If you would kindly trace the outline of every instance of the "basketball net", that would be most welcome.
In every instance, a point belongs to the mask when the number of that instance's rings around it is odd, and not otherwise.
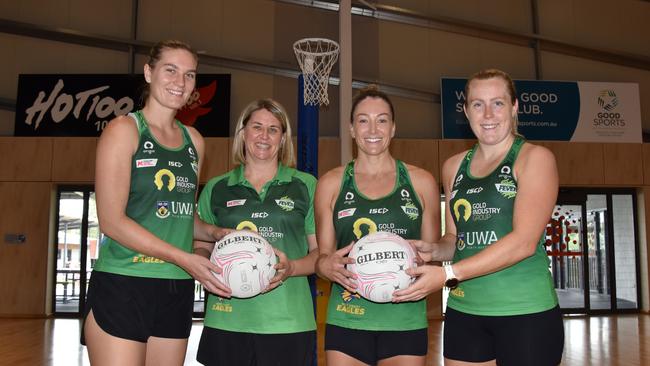
[[[320,38],[305,38],[295,42],[293,46],[295,55],[303,74],[303,97],[305,105],[329,105],[328,95],[329,75],[332,68],[338,59],[339,50],[339,46],[337,42],[328,39]]]

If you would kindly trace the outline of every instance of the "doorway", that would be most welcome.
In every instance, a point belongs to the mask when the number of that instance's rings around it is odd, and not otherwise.
[[[551,265],[551,270],[561,309],[566,313],[603,313],[633,311],[638,311],[640,296],[638,282],[639,274],[638,251],[636,220],[636,195],[634,190],[618,189],[596,190],[562,189],[546,230],[545,242]]]

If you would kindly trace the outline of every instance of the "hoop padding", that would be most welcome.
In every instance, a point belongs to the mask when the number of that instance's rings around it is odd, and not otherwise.
[[[339,53],[339,47],[338,43],[332,40],[321,38],[307,38],[296,41],[293,45],[295,55],[303,74],[303,97],[305,105],[328,105],[329,101],[327,92],[329,81],[329,75],[333,65],[337,62]]]

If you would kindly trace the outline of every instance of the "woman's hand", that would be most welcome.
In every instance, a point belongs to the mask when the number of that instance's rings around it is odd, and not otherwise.
[[[227,298],[231,297],[231,289],[216,278],[213,273],[222,273],[221,268],[203,256],[196,254],[187,253],[177,264],[184,269],[196,280],[200,282],[207,291],[221,297]]]
[[[429,265],[423,265],[416,268],[411,268],[406,271],[407,274],[417,278],[408,288],[397,291],[393,294],[392,302],[400,302],[417,301],[425,297],[431,293],[439,290],[443,287],[446,278],[445,273],[443,268],[439,266]]]
[[[331,254],[321,254],[316,263],[316,271],[320,276],[333,282],[337,282],[347,290],[354,293],[356,290],[357,285],[355,280],[357,275],[346,269],[346,264],[354,264],[354,259],[347,257],[352,248],[352,243],[347,246],[338,250]]]
[[[295,269],[294,262],[288,259],[285,253],[278,249],[274,247],[273,249],[275,253],[278,258],[278,262],[275,266],[276,272],[275,276],[271,279],[269,285],[263,291],[263,293],[268,292],[283,284],[284,281],[289,277],[293,275]]]

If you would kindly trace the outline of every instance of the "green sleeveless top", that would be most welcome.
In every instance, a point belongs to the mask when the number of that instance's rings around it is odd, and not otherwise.
[[[354,177],[354,160],[347,165],[343,174],[340,192],[334,207],[333,216],[337,245],[339,249],[372,232],[383,231],[395,233],[406,239],[419,239],[422,221],[422,208],[418,196],[411,183],[407,168],[401,161],[396,160],[396,180],[394,188],[390,194],[378,199],[369,199],[358,191]],[[342,327],[363,330],[388,330],[397,331],[427,328],[426,311],[426,303],[424,299],[416,302],[396,303],[375,303],[365,299],[354,293],[350,293],[337,283],[333,283],[328,306],[327,323]]]
[[[183,134],[183,144],[177,148],[168,148],[160,144],[151,133],[142,112],[129,114],[136,122],[139,134],[138,151],[132,156],[130,189],[126,211],[127,216],[161,239],[187,252],[192,251],[195,200],[197,186],[198,156],[188,131],[180,122],[176,121]],[[95,270],[131,276],[170,279],[187,279],[191,278],[182,268],[154,257],[146,256],[122,245],[107,235],[101,244],[99,256],[94,268]]]
[[[513,174],[513,167],[525,139],[517,137],[506,156],[493,172],[482,178],[472,176],[469,169],[472,158],[478,145],[466,154],[457,172],[450,195],[450,208],[457,231],[457,237],[454,263],[474,255],[512,231],[514,203],[517,193],[517,183]],[[475,315],[498,316],[527,314],[545,311],[557,305],[557,298],[549,269],[549,261],[543,246],[543,234],[540,232],[540,241],[534,255],[500,271],[461,282],[458,287],[450,292],[447,305],[456,310]]]
[[[204,188],[199,198],[198,211],[202,220],[222,227],[254,230],[264,237],[270,244],[284,252],[291,261],[307,256],[309,249],[307,236],[315,233],[313,202],[316,180],[313,176],[282,165],[279,166],[275,177],[266,183],[259,194],[244,176],[244,167],[240,166],[221,176],[211,179]],[[264,334],[293,333],[316,330],[311,293],[306,275],[287,278],[282,285],[269,292],[251,298],[243,299],[234,298],[228,299],[209,294],[204,323],[207,327],[231,331]]]

